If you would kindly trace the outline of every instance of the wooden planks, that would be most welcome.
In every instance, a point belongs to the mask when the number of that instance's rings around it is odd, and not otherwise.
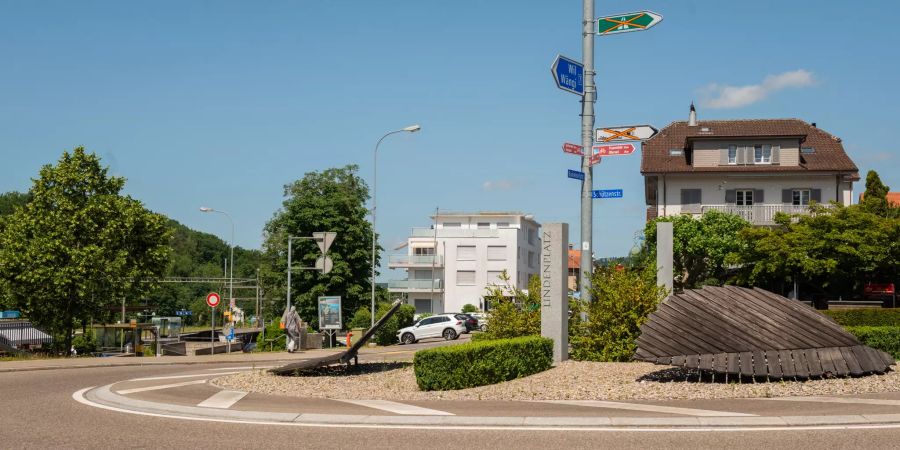
[[[835,323],[808,306],[763,290],[726,286],[689,290],[666,299],[642,326],[635,359],[660,364],[673,365],[725,374],[780,379],[800,379],[835,376],[857,376],[888,371],[895,362],[890,355],[865,346]]]

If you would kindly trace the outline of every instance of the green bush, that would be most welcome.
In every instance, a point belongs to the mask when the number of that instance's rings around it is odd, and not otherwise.
[[[900,326],[861,326],[857,327],[844,327],[863,344],[868,346],[885,352],[891,355],[896,359],[900,359]]]
[[[880,309],[871,308],[867,309],[852,309],[830,310],[820,311],[824,314],[830,317],[841,326],[848,327],[863,327],[900,326],[900,309]]]
[[[461,312],[464,313],[472,313],[477,312],[480,310],[475,305],[471,304],[465,304],[462,308]]]
[[[422,390],[448,390],[461,389],[493,384],[523,377],[546,370],[552,366],[552,340],[538,336],[530,336],[510,339],[502,339],[433,348],[417,351],[414,357],[414,370],[418,386]]]
[[[77,335],[73,338],[72,345],[78,354],[84,356],[89,356],[92,352],[96,352],[99,344],[92,330],[89,330],[84,333]]]
[[[264,340],[259,341],[257,347],[258,351],[286,351],[286,335],[285,330],[280,328],[280,320],[274,320],[265,327],[264,336]]]
[[[401,329],[412,325],[415,313],[415,309],[412,305],[403,304],[393,315],[373,336],[373,340],[380,345],[389,345],[398,343],[397,332]],[[390,304],[385,303],[378,306],[377,313],[377,317],[380,318],[384,316],[390,308]]]
[[[348,324],[348,328],[363,328],[368,329],[371,325],[371,315],[368,307],[362,307],[356,311]]]
[[[654,268],[618,270],[612,266],[596,269],[591,278],[591,292],[593,300],[590,304],[575,303],[570,323],[570,334],[571,354],[573,359],[591,361],[630,361],[636,349],[636,340],[640,334],[640,327],[665,296],[665,289],[656,285],[655,272]],[[586,320],[582,321],[580,317],[582,312],[586,314]]]
[[[504,271],[499,278],[506,283],[506,287],[489,287],[485,299],[491,304],[487,314],[489,326],[479,339],[483,340],[500,339],[537,335],[541,334],[540,313],[540,280],[536,275],[529,280],[529,286],[527,294],[509,283],[509,278]]]

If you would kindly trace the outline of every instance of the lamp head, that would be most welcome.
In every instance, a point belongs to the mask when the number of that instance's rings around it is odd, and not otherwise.
[[[403,131],[411,132],[416,132],[420,130],[421,128],[422,127],[418,124],[416,124],[403,128]]]
[[[207,207],[201,207],[199,208],[201,212],[212,212],[214,211],[213,208]]]

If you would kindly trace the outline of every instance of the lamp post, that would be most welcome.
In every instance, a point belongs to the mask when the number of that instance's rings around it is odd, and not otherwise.
[[[376,249],[377,245],[376,238],[376,220],[377,190],[377,155],[380,144],[387,136],[403,132],[415,133],[421,129],[421,125],[415,124],[410,126],[384,134],[377,142],[374,150],[373,163],[373,181],[372,188],[373,192],[372,213],[372,234],[371,289],[371,328],[374,328],[375,318],[376,313],[375,308],[375,291]]]
[[[231,226],[230,258],[229,265],[229,305],[233,295],[233,272],[234,262],[233,258],[234,246],[234,222],[231,216],[227,212],[207,207],[200,207],[200,212],[209,213],[213,212],[222,214],[226,216],[230,222]]]

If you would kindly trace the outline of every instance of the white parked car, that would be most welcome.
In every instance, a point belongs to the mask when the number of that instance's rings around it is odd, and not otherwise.
[[[457,318],[452,314],[443,314],[429,317],[422,319],[413,325],[402,329],[398,331],[397,336],[400,342],[404,344],[412,344],[421,339],[430,338],[438,338],[442,337],[446,340],[452,340],[456,339],[467,330],[463,321]]]

